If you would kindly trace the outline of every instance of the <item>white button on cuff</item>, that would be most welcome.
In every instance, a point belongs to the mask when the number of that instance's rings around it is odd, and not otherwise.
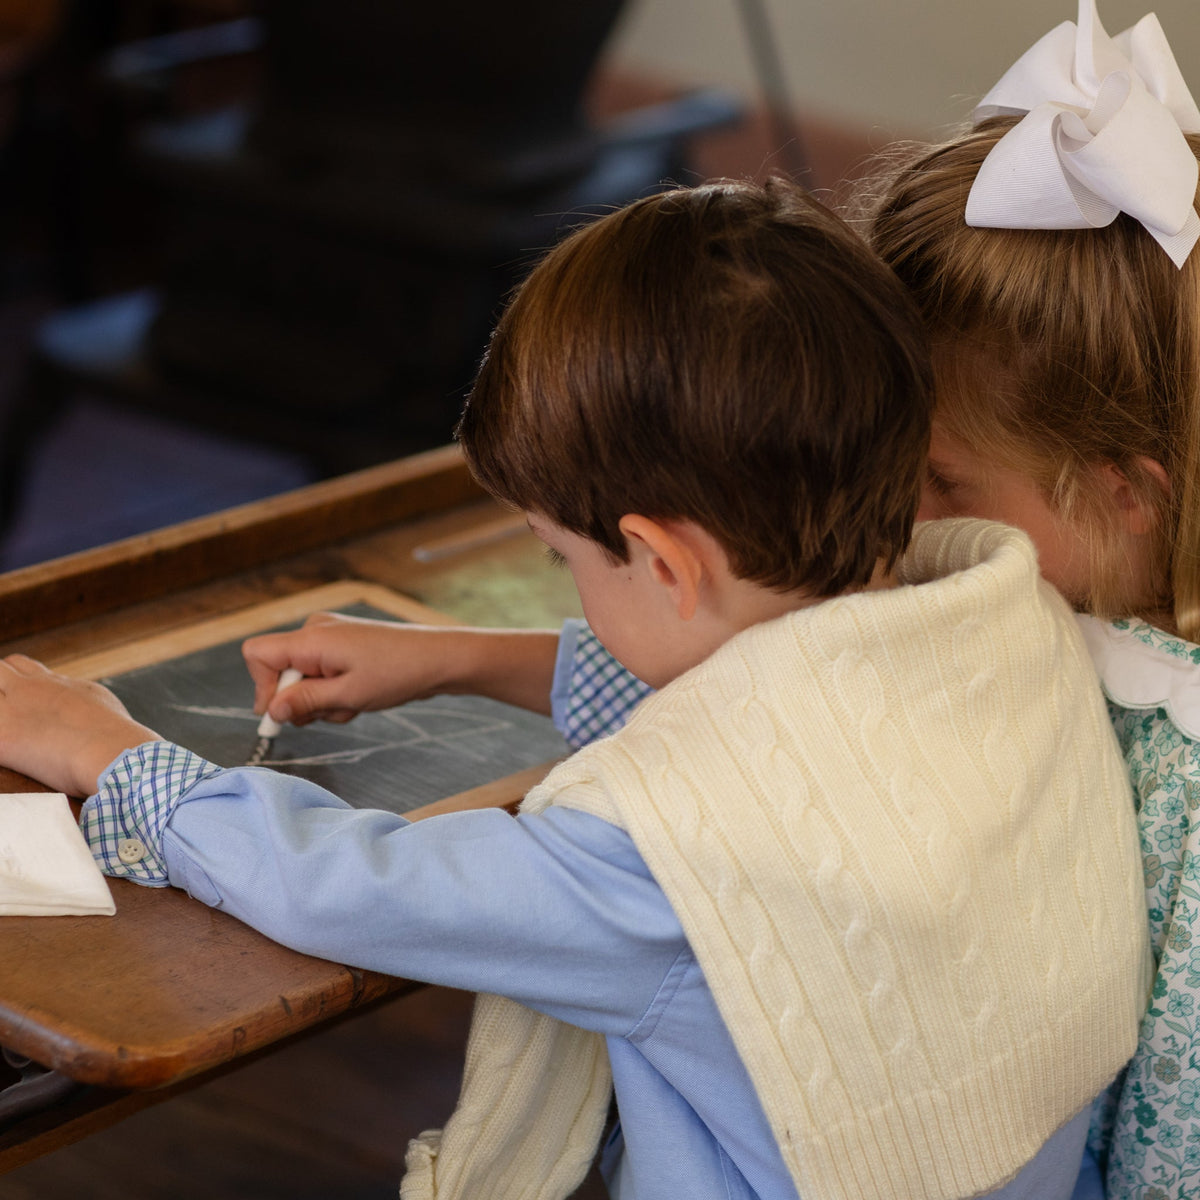
[[[121,840],[118,844],[117,849],[118,857],[123,864],[131,865],[140,862],[147,856],[146,848],[141,840],[134,838]]]

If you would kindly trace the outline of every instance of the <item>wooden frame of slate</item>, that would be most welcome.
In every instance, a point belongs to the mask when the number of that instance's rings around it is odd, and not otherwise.
[[[566,752],[566,745],[548,718],[477,696],[440,696],[376,713],[364,713],[345,725],[317,722],[301,728],[287,726],[276,739],[266,767],[309,779],[358,807],[376,807],[402,813],[421,807],[423,813],[489,805],[523,796]],[[258,718],[252,711],[252,688],[239,651],[242,639],[265,630],[298,626],[313,612],[337,611],[359,616],[443,625],[457,624],[453,619],[380,585],[344,580],[55,665],[71,676],[100,680],[117,693],[137,720],[224,767],[242,766],[254,743]]]

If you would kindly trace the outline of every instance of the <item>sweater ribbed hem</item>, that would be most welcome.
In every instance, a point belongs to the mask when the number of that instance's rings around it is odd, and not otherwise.
[[[885,1196],[891,1200],[960,1200],[989,1193],[1009,1182],[1039,1151],[1044,1142],[1094,1099],[1133,1054],[1142,1006],[1130,1002],[1123,1011],[1070,1014],[1031,1036],[1019,1052],[983,1065],[976,1074],[939,1090],[907,1096],[903,1108],[892,1103],[862,1114],[853,1123],[807,1131],[804,1157],[787,1127],[774,1131],[802,1196],[846,1200]]]

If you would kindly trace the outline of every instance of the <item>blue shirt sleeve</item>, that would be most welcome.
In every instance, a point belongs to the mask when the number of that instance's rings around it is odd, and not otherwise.
[[[612,657],[584,622],[575,619],[565,622],[560,637],[551,697],[552,714],[556,725],[569,745],[575,749],[616,732],[624,725],[636,707],[653,689],[632,674]]]
[[[98,795],[85,805],[85,830],[104,869],[150,884],[172,883],[296,950],[359,967],[470,990],[495,992],[596,1032],[623,1036],[638,1024],[674,963],[692,954],[673,911],[625,831],[590,815],[563,808],[515,818],[497,809],[448,814],[413,823],[385,811],[354,809],[315,784],[262,768],[221,769],[168,743],[151,743],[126,753],[104,774]],[[143,871],[134,871],[104,848],[115,841],[138,840],[146,849]]]
[[[575,618],[565,620],[560,631],[550,697],[552,720],[560,732],[564,731],[572,700],[571,686],[575,657],[580,635],[589,628],[583,620]]]
[[[80,824],[95,860],[105,874],[130,879],[146,886],[167,887],[170,882],[161,852],[162,829],[177,802],[196,783],[222,769],[172,743],[157,741],[144,744],[117,757],[98,778],[98,792],[83,805]]]

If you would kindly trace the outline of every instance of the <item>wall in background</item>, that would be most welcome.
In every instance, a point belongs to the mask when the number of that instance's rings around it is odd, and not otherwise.
[[[967,116],[974,102],[1030,44],[1060,21],[1076,18],[1074,0],[1007,0],[1002,4],[964,0],[763,0],[778,42],[791,95],[797,107],[843,126],[878,129],[882,141],[892,136],[930,136]],[[692,82],[719,83],[749,95],[756,89],[747,40],[739,16],[738,0],[632,0],[611,47],[617,65]],[[1200,7],[1195,0],[1100,0],[1100,14],[1110,34],[1124,29],[1149,11],[1156,11],[1194,94],[1200,95]]]

